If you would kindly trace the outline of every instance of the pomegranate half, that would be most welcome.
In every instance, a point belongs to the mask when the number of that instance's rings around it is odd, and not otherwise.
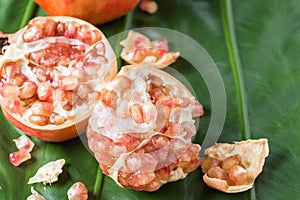
[[[64,141],[75,137],[84,132],[95,101],[104,85],[112,79],[117,74],[117,66],[114,53],[109,43],[101,31],[92,25],[84,21],[75,18],[58,16],[56,17],[37,17],[31,20],[26,27],[15,33],[9,36],[9,45],[4,47],[4,53],[0,58],[0,102],[2,110],[7,119],[18,128],[27,134],[45,141],[56,142]]]

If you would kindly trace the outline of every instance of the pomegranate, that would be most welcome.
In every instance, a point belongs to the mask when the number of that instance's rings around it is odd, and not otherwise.
[[[79,134],[85,131],[88,119],[92,111],[94,103],[105,84],[111,80],[117,73],[117,66],[114,53],[110,45],[101,31],[85,21],[70,17],[36,17],[29,22],[28,25],[16,33],[9,36],[9,46],[6,46],[4,54],[0,58],[0,102],[2,110],[7,119],[27,134],[45,141],[56,142],[64,141],[75,137]]]
[[[87,131],[88,143],[101,167],[103,172],[114,179],[120,186],[137,190],[153,191],[159,189],[163,183],[174,181],[185,178],[188,173],[196,169],[199,165],[200,160],[198,156],[200,149],[200,145],[191,143],[191,138],[195,135],[196,131],[193,118],[193,107],[196,106],[200,109],[199,104],[185,86],[172,76],[152,66],[140,65],[142,66],[131,65],[133,66],[124,66],[118,74],[111,82],[106,85],[99,102],[96,106],[90,119]]]
[[[100,24],[111,21],[120,17],[131,11],[131,10],[135,8],[139,1],[140,0],[121,0],[123,1],[115,0],[99,0],[101,1],[93,0],[71,0],[73,1],[65,0],[54,0],[50,2],[47,0],[34,0],[46,13],[52,16],[70,16],[79,18],[87,21],[94,24]]]

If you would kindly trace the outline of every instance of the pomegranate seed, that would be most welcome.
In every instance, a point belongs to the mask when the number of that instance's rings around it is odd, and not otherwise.
[[[41,126],[45,126],[45,125],[49,124],[49,119],[48,117],[33,115],[32,114],[29,118],[29,121],[33,124]]]
[[[4,84],[2,87],[0,92],[3,97],[8,98],[14,99],[18,99],[19,94],[20,92],[18,87],[14,85],[10,84]]]
[[[156,2],[152,0],[142,0],[139,6],[140,9],[144,12],[151,14],[153,14],[158,10],[158,6]]]
[[[235,165],[231,167],[228,173],[229,175],[230,181],[231,179],[234,183],[234,185],[241,185],[248,184],[248,180],[249,180],[247,173],[247,170],[242,167],[243,166],[237,165]]]
[[[25,151],[18,151],[10,153],[9,158],[11,164],[15,166],[18,166],[24,162],[30,159],[31,158],[31,154],[29,152]]]
[[[23,151],[30,152],[31,152],[34,146],[34,144],[27,136],[23,135],[18,138],[13,140],[15,143],[18,149]]]
[[[11,99],[6,99],[5,105],[8,110],[11,110],[9,111],[13,113],[17,113],[19,114],[21,110],[21,105],[19,100]]]
[[[152,172],[145,172],[143,173],[139,172],[135,172],[137,173],[133,173],[127,180],[129,184],[130,185],[134,187],[137,187],[145,185],[149,183],[155,178],[155,174]]]
[[[36,71],[36,75],[37,79],[41,82],[45,82],[47,80],[47,76],[45,70],[40,68],[39,67]]]
[[[20,90],[19,96],[21,99],[25,99],[30,98],[34,95],[37,89],[37,87],[35,83],[30,81],[26,81],[22,86]]]
[[[67,192],[68,200],[87,200],[88,198],[88,191],[84,184],[80,182],[77,182],[75,183],[69,188]]]
[[[48,117],[50,117],[53,112],[54,108],[53,104],[52,103],[42,102],[35,102],[32,106],[31,108],[33,116],[34,115]]]
[[[66,76],[62,78],[61,79],[59,83],[60,88],[64,90],[74,90],[79,84],[78,78],[74,76]]]
[[[212,178],[218,178],[216,179],[226,180],[226,181],[228,180],[228,176],[227,174],[221,167],[217,166],[215,167],[214,167],[208,170],[207,175]]]
[[[235,155],[230,156],[223,160],[222,164],[222,168],[228,173],[233,166],[238,165],[240,164],[241,160],[241,156],[239,154],[235,154]]]
[[[104,88],[101,94],[101,101],[107,106],[115,108],[116,107],[117,99],[117,95],[115,91],[112,91],[105,89]]]
[[[17,73],[15,74],[11,77],[9,82],[14,85],[18,86],[19,87],[23,85],[27,78],[26,77],[26,76],[20,73]]]
[[[211,168],[218,166],[221,167],[222,163],[222,162],[217,159],[209,157],[204,157],[206,158],[201,158],[201,166],[203,173],[207,173],[207,171]]]
[[[192,115],[194,117],[199,117],[203,115],[204,113],[203,107],[201,103],[198,101],[197,100],[193,106]]]
[[[50,117],[50,123],[57,125],[63,124],[66,120],[67,119],[62,116],[54,113],[52,113],[52,115]]]
[[[52,95],[53,91],[51,86],[47,82],[43,82],[39,84],[37,91],[38,98],[43,101],[52,102]]]
[[[42,34],[42,30],[34,26],[30,28],[29,28],[24,32],[23,37],[24,42],[30,42],[35,41],[41,38],[42,38],[43,32]]]
[[[133,121],[134,121],[138,124],[140,124],[144,122],[142,111],[142,109],[141,105],[137,104],[134,104],[130,106],[130,111],[129,109],[130,115],[131,117]]]

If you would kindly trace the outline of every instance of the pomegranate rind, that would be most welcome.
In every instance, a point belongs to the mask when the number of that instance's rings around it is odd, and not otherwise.
[[[191,138],[196,134],[196,131],[192,114],[193,106],[196,101],[195,98],[185,86],[171,75],[156,68],[151,65],[130,65],[122,67],[118,74],[105,88],[109,93],[103,92],[101,100],[95,107],[94,111],[90,119],[87,130],[88,144],[104,173],[109,176],[120,186],[137,190],[154,191],[160,188],[162,184],[185,178],[187,174],[195,170],[201,162],[198,156],[201,146],[191,142]],[[166,98],[153,99],[151,95],[151,89],[156,88],[157,85],[167,91]],[[161,111],[158,103],[162,103],[170,109],[170,117],[164,119],[158,118],[158,113]],[[161,128],[158,123],[165,120],[168,121],[167,129]],[[145,107],[149,115],[144,115]],[[136,111],[140,109],[144,110],[140,113]],[[185,98],[189,103],[183,103]],[[139,120],[142,115],[143,119]]]
[[[248,183],[243,185],[228,185],[227,181],[216,178],[212,178],[205,174],[204,173],[203,180],[208,186],[216,189],[226,193],[236,193],[245,191],[253,187],[254,182],[258,175],[262,172],[265,161],[265,159],[269,154],[268,140],[264,138],[263,139],[253,140],[250,139],[245,141],[235,142],[234,144],[222,143],[218,143],[211,147],[205,150],[205,155],[210,157],[215,158],[221,161],[231,156],[238,154],[241,156],[241,163],[245,168],[247,172],[247,176],[249,177]]]
[[[70,116],[70,118],[61,125],[49,124],[42,126],[33,124],[21,117],[21,113],[15,113],[6,107],[6,98],[0,95],[0,103],[2,111],[5,117],[20,130],[31,136],[50,142],[62,142],[76,137],[84,132],[88,123],[88,119],[93,109],[94,103],[94,97],[90,96],[91,104],[82,106],[76,112],[72,110],[65,115]],[[89,27],[90,31],[94,31],[98,34],[100,39],[90,44],[84,44],[89,47],[86,51],[90,49],[100,42],[104,43],[105,51],[104,57],[107,58],[108,62],[107,66],[103,70],[103,76],[97,78],[94,85],[98,85],[94,88],[98,91],[117,74],[117,62],[113,50],[105,36],[101,31],[91,24],[85,21],[76,18],[63,16],[55,16],[51,17],[37,17],[31,20],[37,20],[42,19],[65,23],[68,22],[73,22],[79,25],[85,25]],[[10,62],[19,62],[23,65],[29,62],[24,54],[28,53],[21,49],[26,44],[26,48],[30,50],[30,46],[23,39],[24,34],[28,27],[28,25],[15,33],[9,35],[9,45],[5,47],[5,53],[0,58],[0,72],[3,64]],[[41,38],[41,40],[49,40],[46,38]],[[76,38],[71,40],[76,43]],[[56,36],[51,37],[57,39]],[[32,42],[36,44],[36,41]],[[36,40],[39,42],[40,39]]]
[[[130,64],[140,65],[143,64],[151,64],[156,68],[162,68],[166,67],[176,61],[176,59],[180,56],[179,52],[170,52],[167,46],[163,47],[157,47],[152,43],[160,40],[149,41],[151,40],[146,36],[138,32],[134,31],[129,31],[128,34],[127,38],[119,43],[124,47],[122,50],[121,54],[121,58]],[[135,59],[137,53],[135,52],[140,51],[144,51],[145,49],[144,58],[136,60]],[[150,54],[148,50],[156,50],[159,52],[160,56],[158,58]],[[164,39],[166,43],[167,43],[166,39]]]

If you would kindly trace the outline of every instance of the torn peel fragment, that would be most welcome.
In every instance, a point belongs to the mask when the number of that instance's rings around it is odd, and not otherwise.
[[[87,131],[88,143],[104,174],[110,176],[116,183],[122,187],[138,190],[153,191],[158,190],[163,184],[185,178],[187,174],[195,170],[200,165],[200,158],[198,157],[200,150],[200,145],[192,143],[191,139],[196,133],[196,129],[193,118],[193,108],[196,101],[194,97],[183,84],[169,74],[150,65],[133,65],[122,67],[117,76],[106,86],[101,95],[100,101],[96,106],[90,119]]]
[[[130,64],[155,64],[157,68],[162,68],[167,66],[171,64],[176,61],[179,56],[179,52],[171,52],[168,46],[168,42],[166,38],[151,41],[148,37],[138,32],[133,31],[129,31],[127,38],[119,43],[124,47],[121,53],[121,58]]]
[[[33,187],[31,187],[31,192],[32,194],[26,198],[28,199],[26,200],[46,200],[43,196],[36,191],[35,191]]]
[[[63,172],[62,167],[64,166],[65,162],[65,160],[63,159],[58,159],[60,160],[52,161],[46,164],[39,168],[35,175],[29,179],[28,184],[38,183],[41,182],[45,185],[47,184],[51,184],[54,182],[58,181],[58,176]]]
[[[245,191],[249,189],[253,186],[254,182],[257,177],[262,171],[265,160],[269,153],[268,140],[266,139],[250,140],[238,142],[233,143],[235,144],[218,143],[211,147],[205,150],[205,157],[201,159],[201,164],[202,170],[204,174],[203,179],[206,184],[211,187],[226,193],[236,193]]]

